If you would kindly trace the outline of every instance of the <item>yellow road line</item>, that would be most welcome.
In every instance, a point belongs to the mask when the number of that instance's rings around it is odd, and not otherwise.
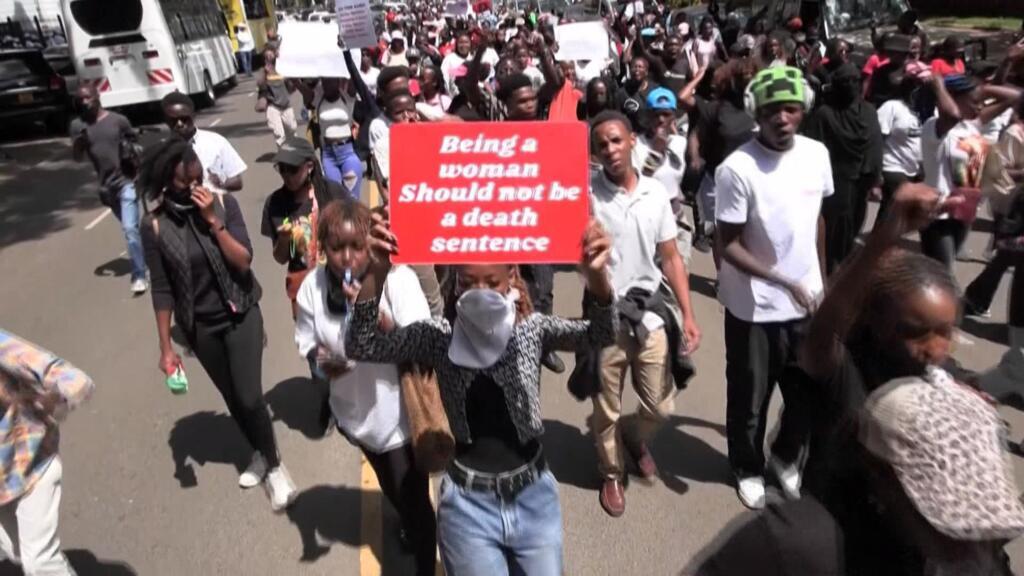
[[[365,456],[361,456],[361,489],[360,512],[361,519],[359,556],[360,576],[381,576],[381,565],[375,551],[382,551],[382,495],[378,481],[372,467]]]

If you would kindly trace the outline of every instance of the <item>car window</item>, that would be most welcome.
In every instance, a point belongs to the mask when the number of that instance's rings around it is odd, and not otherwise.
[[[136,31],[142,22],[143,9],[139,0],[72,0],[70,7],[72,16],[79,26],[88,34],[96,36]]]
[[[31,75],[32,71],[24,61],[15,59],[0,61],[0,78],[10,78],[20,76]]]

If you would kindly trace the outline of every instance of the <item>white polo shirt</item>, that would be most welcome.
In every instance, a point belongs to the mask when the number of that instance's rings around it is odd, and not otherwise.
[[[203,167],[204,173],[204,186],[210,187],[209,174],[214,172],[223,181],[241,174],[247,169],[247,165],[226,138],[212,131],[197,129],[192,141],[192,146]]]
[[[757,259],[785,277],[796,280],[816,298],[824,292],[817,247],[817,228],[823,199],[833,193],[834,187],[828,150],[820,142],[797,135],[794,147],[786,153],[768,149],[755,138],[743,145],[725,159],[715,173],[716,221],[744,225],[741,240],[744,247]],[[787,321],[802,318],[808,313],[797,305],[786,288],[743,273],[723,258],[719,279],[719,299],[732,315],[744,321],[758,323]]]
[[[591,209],[594,216],[602,225],[611,237],[612,245],[609,267],[611,274],[611,282],[617,296],[622,297],[632,288],[637,287],[653,292],[658,291],[662,278],[662,271],[655,261],[658,243],[676,240],[677,228],[669,202],[669,196],[661,183],[652,178],[640,175],[636,188],[631,193],[617,186],[606,177],[603,170],[591,172]]]

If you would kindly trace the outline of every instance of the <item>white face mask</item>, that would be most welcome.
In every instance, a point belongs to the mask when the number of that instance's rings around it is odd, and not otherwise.
[[[469,289],[461,295],[456,304],[457,314],[448,353],[449,359],[456,365],[473,369],[481,369],[489,367],[496,363],[504,351],[512,335],[516,317],[516,302],[519,298],[519,292],[514,288],[506,295],[491,289]]]

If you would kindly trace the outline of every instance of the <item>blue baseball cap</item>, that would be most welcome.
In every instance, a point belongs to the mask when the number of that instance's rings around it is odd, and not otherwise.
[[[675,111],[677,104],[677,100],[675,94],[669,89],[663,87],[659,87],[650,91],[647,96],[646,103],[648,109],[658,111],[668,110]]]

